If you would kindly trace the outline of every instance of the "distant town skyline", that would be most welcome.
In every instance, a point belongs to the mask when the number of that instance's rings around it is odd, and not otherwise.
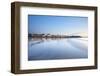
[[[81,33],[82,32],[87,33],[88,31],[88,17],[84,17],[72,16],[56,16],[42,15],[28,15],[28,33],[41,33],[39,34],[44,33],[48,34],[46,33],[54,34],[64,34],[65,35],[73,33]]]

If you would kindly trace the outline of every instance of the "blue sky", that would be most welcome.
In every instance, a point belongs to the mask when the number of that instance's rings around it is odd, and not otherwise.
[[[43,15],[28,15],[28,32],[31,33],[43,33],[48,34],[46,33],[55,34],[69,34],[83,32],[87,32],[88,30],[88,17],[84,17],[72,16],[57,16]]]

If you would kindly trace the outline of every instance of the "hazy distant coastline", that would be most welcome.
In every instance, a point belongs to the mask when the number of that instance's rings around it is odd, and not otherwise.
[[[28,34],[28,37],[31,38],[87,38],[87,36],[81,37],[83,36],[75,35],[58,35],[46,34]]]

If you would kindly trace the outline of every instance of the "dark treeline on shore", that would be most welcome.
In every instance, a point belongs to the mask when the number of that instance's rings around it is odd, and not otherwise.
[[[76,36],[70,35],[72,36],[62,35],[57,35],[45,34],[28,34],[28,37],[31,38],[81,38],[81,36]]]

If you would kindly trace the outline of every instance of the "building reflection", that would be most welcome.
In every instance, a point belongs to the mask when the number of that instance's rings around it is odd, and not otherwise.
[[[28,40],[32,42],[31,45],[31,46],[43,43],[45,41],[55,40],[59,40],[69,38],[87,38],[87,36],[81,37],[83,36],[75,35],[58,35],[44,34],[28,34]]]

